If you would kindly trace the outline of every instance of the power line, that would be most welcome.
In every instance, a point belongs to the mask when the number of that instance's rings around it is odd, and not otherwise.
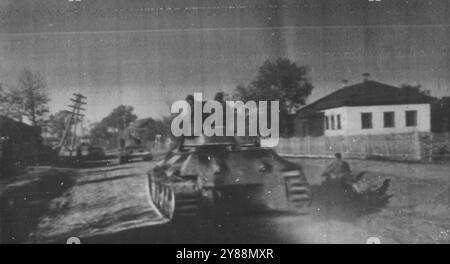
[[[59,147],[60,151],[67,148],[70,143],[70,147],[69,149],[71,158],[75,147],[76,139],[76,135],[78,123],[81,121],[84,116],[81,112],[86,110],[80,106],[86,105],[85,99],[88,98],[80,94],[73,94],[74,98],[69,99],[74,104],[68,106],[71,110],[71,114],[69,119],[66,125],[65,130],[60,142]],[[68,135],[71,130],[71,136]]]

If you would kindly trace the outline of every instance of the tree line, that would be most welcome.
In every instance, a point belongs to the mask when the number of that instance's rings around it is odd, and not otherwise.
[[[29,69],[25,69],[20,73],[17,85],[7,88],[0,84],[0,114],[20,122],[24,122],[24,119],[28,119],[32,126],[36,126],[41,125],[49,111],[48,104],[50,100],[46,91],[46,83],[44,77],[39,73],[35,73]]]
[[[280,132],[287,136],[293,132],[293,115],[306,101],[313,89],[308,67],[304,66],[299,66],[291,60],[281,58],[276,60],[268,60],[259,68],[255,77],[252,81],[244,85],[238,85],[231,95],[232,98],[244,101],[252,100],[257,101],[267,101],[276,100],[280,102]],[[0,115],[5,116],[20,122],[28,121],[32,126],[45,127],[46,131],[57,138],[61,137],[70,115],[69,111],[63,110],[50,115],[48,105],[50,99],[46,91],[46,83],[44,78],[41,74],[25,69],[20,73],[17,84],[7,89],[0,84]],[[133,106],[121,105],[113,109],[111,113],[100,121],[93,124],[90,129],[89,135],[93,144],[103,145],[117,140],[117,135],[122,132],[132,123],[137,121],[138,117],[134,112]],[[145,137],[152,140],[158,133],[165,137],[170,136],[170,125],[171,119],[169,115],[160,119],[152,119],[145,123],[149,134]]]

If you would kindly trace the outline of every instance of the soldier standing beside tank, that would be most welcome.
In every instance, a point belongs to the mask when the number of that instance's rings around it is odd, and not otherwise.
[[[344,182],[342,183],[352,184],[353,181],[351,169],[348,163],[342,160],[342,154],[340,153],[336,153],[335,155],[335,159],[326,169],[322,175],[322,176],[327,178],[327,180],[340,181]]]
[[[342,153],[335,153],[335,160],[330,164],[322,175],[324,177],[326,177],[327,181],[337,183],[343,184],[344,186],[350,188],[345,190],[350,190],[355,193],[359,194],[363,193],[363,189],[357,184],[366,172],[361,172],[358,176],[354,177],[349,164],[342,160]]]
[[[365,209],[385,206],[389,200],[391,195],[386,194],[390,185],[390,179],[385,179],[381,185],[373,184],[362,179],[367,172],[361,172],[354,176],[348,163],[342,160],[342,156],[341,153],[336,153],[335,156],[336,159],[328,166],[322,176],[326,178],[326,184],[334,188],[328,189],[328,193],[332,199],[336,199],[336,193],[340,193],[340,190],[344,192],[347,199],[351,199],[354,203],[353,206],[361,207]],[[333,200],[332,203],[335,204],[337,200]]]

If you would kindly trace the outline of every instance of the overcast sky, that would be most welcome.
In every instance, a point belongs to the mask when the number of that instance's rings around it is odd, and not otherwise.
[[[46,78],[53,112],[65,109],[73,92],[80,92],[88,96],[87,118],[97,122],[119,104],[133,105],[139,117],[158,117],[168,113],[170,101],[186,97],[186,93],[203,92],[209,99],[218,91],[231,92],[237,84],[246,84],[254,77],[259,66],[267,59],[286,57],[310,67],[315,88],[310,102],[341,87],[341,79],[348,79],[352,84],[361,81],[363,72],[370,72],[375,80],[395,85],[420,83],[435,96],[450,96],[450,0],[382,0],[376,3],[365,0],[281,0],[277,1],[259,0],[163,0],[155,1],[133,0],[83,0],[76,2],[65,0],[0,0],[0,82],[7,86],[14,85],[21,70],[26,67],[42,73]]]

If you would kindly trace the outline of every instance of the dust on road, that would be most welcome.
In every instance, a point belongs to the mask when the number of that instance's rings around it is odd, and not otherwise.
[[[168,223],[155,211],[147,197],[147,180],[145,174],[155,163],[143,162],[119,166],[79,170],[76,185],[61,197],[54,200],[48,214],[41,219],[37,229],[32,235],[32,242],[61,242],[72,236],[76,236],[87,242],[124,243],[285,243],[365,243],[369,237],[379,237],[383,243],[450,243],[450,201],[448,165],[437,165],[432,168],[434,173],[432,178],[421,177],[421,171],[425,171],[424,164],[401,164],[385,162],[351,161],[352,166],[356,171],[368,170],[372,177],[382,179],[388,177],[392,179],[392,185],[390,191],[394,195],[388,206],[379,211],[364,215],[355,215],[347,212],[341,207],[330,208],[323,205],[320,197],[316,197],[309,215],[266,215],[244,216],[219,216],[213,219],[205,219],[201,221],[185,221],[181,223]],[[329,160],[303,160],[295,159],[304,167],[305,172],[313,186],[320,186],[321,180],[320,173]]]
[[[116,233],[125,230],[163,223],[166,221],[151,207],[148,201],[146,171],[151,167],[152,163],[141,163],[90,169],[82,169],[77,172],[75,186],[63,195],[51,202],[51,207],[46,216],[42,218],[37,229],[31,236],[31,242],[47,242],[64,241],[70,237],[74,236],[82,238]]]

